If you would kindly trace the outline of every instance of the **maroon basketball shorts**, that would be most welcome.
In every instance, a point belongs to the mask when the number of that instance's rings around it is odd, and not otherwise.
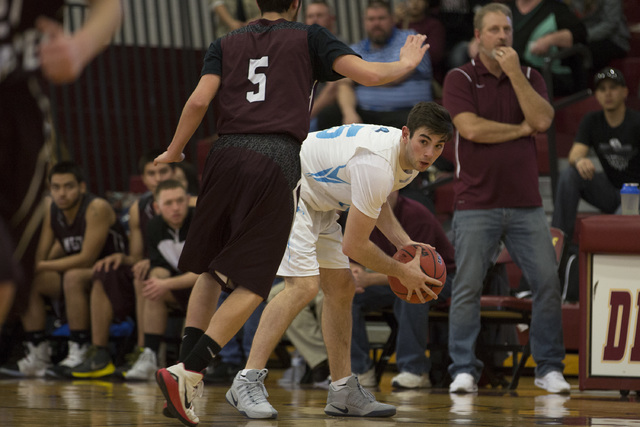
[[[223,135],[214,145],[207,159],[203,175],[203,182],[194,215],[180,260],[179,267],[181,271],[189,271],[199,274],[208,272],[217,278],[216,271],[229,278],[234,285],[225,288],[229,291],[238,286],[244,287],[266,299],[283,255],[291,228],[296,204],[297,187],[300,177],[299,142],[293,138],[285,135]]]

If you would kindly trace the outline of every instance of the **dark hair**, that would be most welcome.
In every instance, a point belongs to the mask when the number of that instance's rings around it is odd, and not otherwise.
[[[271,12],[282,13],[287,11],[290,7],[294,0],[256,0],[261,13]]]
[[[389,2],[385,0],[369,0],[369,1],[367,5],[367,9],[374,8],[381,8],[386,9],[389,14],[392,14],[392,11],[391,6]]]
[[[180,168],[184,173],[187,180],[187,192],[192,195],[198,195],[200,187],[200,184],[197,171],[195,166],[189,162],[183,161],[184,162],[174,163],[175,168]]]
[[[420,102],[413,107],[408,116],[407,126],[412,138],[414,131],[421,127],[425,127],[431,132],[436,135],[442,135],[446,137],[447,141],[451,139],[453,134],[453,124],[449,112],[442,106],[434,102]]]
[[[154,197],[157,199],[161,191],[166,190],[180,188],[186,191],[186,190],[182,184],[178,181],[173,179],[163,181],[159,182],[156,188],[154,193]]]
[[[139,160],[138,165],[139,174],[143,174],[146,166],[150,163],[153,163],[154,159],[163,153],[164,151],[160,149],[150,149],[143,154]],[[173,170],[174,164],[169,164]]]
[[[71,161],[61,161],[54,165],[49,172],[48,178],[50,182],[53,175],[62,174],[72,174],[75,178],[78,183],[84,182],[84,177],[83,173],[81,169],[78,165]]]

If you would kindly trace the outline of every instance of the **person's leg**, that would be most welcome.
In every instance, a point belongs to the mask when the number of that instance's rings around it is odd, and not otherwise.
[[[144,346],[144,310],[146,301],[142,295],[142,290],[145,283],[141,280],[137,279],[133,279],[133,283],[135,294],[136,306],[135,310],[136,310],[137,339],[137,346],[141,348]]]
[[[564,367],[563,362],[565,351],[563,341],[561,306],[561,291],[559,278],[557,272],[557,261],[545,215],[542,207],[532,209],[514,209],[506,232],[505,243],[510,254],[515,263],[520,267],[526,280],[531,284],[533,299],[533,310],[529,335],[533,357],[536,362],[536,376],[541,377],[552,371],[562,371]]]
[[[351,375],[351,360],[350,353],[352,330],[352,320],[351,307],[355,290],[355,285],[351,272],[348,268],[342,269],[332,269],[320,268],[321,284],[324,296],[322,319],[322,330],[328,356],[332,381],[336,381]]]
[[[63,276],[63,283],[66,309],[66,313],[70,331],[88,331],[90,326],[89,301],[89,293],[93,272],[91,268],[83,269],[72,269],[65,272]]]
[[[90,299],[91,330],[92,338],[92,344],[101,347],[107,347],[109,336],[109,327],[113,320],[113,309],[111,303],[106,294],[102,281],[94,280],[91,292]]]
[[[426,355],[429,326],[429,304],[411,304],[398,298],[394,303],[394,313],[398,322],[398,334],[396,342],[396,362],[400,373],[407,372],[419,376],[424,375],[429,373],[431,366],[430,360]],[[393,295],[390,295],[386,298],[390,299]],[[389,295],[393,292],[389,290]]]
[[[295,316],[314,298],[318,291],[319,285],[319,276],[311,276],[307,277],[285,277],[285,288],[272,299],[264,310],[256,332],[249,357],[246,364],[246,369],[264,369],[270,355]]]
[[[36,274],[29,297],[29,301],[26,312],[21,317],[22,322],[25,332],[40,331],[44,331],[46,324],[46,313],[44,297],[56,299],[61,297],[61,288],[60,275],[56,272],[48,271],[44,271]]]
[[[370,357],[370,344],[367,335],[365,313],[387,306],[393,301],[386,293],[384,288],[389,289],[389,286],[372,286],[366,288],[364,293],[356,294],[354,297],[352,307],[352,334],[351,357],[352,370],[354,373],[361,374],[367,373],[372,367],[373,362]],[[395,295],[391,291],[391,297],[395,299]],[[366,387],[371,384],[365,384]]]
[[[287,336],[296,349],[305,360],[308,365],[313,368],[328,359],[321,328],[321,315],[315,312],[314,308],[318,305],[317,302],[319,298],[322,300],[322,293],[318,291],[318,294],[311,303],[306,305],[294,318],[286,331]]]
[[[241,347],[238,338],[240,338],[236,335],[225,345],[217,356],[219,358],[226,363],[227,363],[239,366],[243,363],[243,357]],[[221,292],[218,302],[218,308],[222,305],[229,295],[229,292]]]
[[[13,303],[13,299],[15,292],[15,284],[10,281],[0,282],[0,331],[11,308]]]
[[[479,379],[483,366],[482,362],[475,357],[475,344],[480,328],[480,300],[483,280],[499,247],[502,230],[503,211],[499,209],[494,210],[483,210],[455,211],[453,221],[455,255],[456,265],[460,266],[453,281],[449,321],[449,350],[452,362],[449,368],[449,372],[455,383],[455,377],[459,374],[470,374],[476,383]]]

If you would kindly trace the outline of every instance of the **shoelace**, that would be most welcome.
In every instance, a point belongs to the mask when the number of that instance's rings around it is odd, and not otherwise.
[[[197,397],[199,398],[203,396],[204,392],[204,385],[203,381],[200,381],[194,388],[191,394],[189,401],[191,402],[191,405],[190,410],[193,406],[193,400]]]
[[[85,360],[89,360],[97,354],[97,347],[93,346],[89,347],[89,349],[83,352],[81,346],[75,343],[71,343],[67,357],[59,364],[65,366],[77,366]]]
[[[358,389],[365,398],[370,402],[376,401],[375,400],[375,398],[372,393],[368,391],[361,386],[359,382],[358,381],[357,387],[358,385]]]
[[[267,401],[265,398],[269,396],[263,383],[263,382],[259,381],[252,382],[248,381],[245,386],[247,390],[247,395],[251,401],[257,404],[262,403]]]

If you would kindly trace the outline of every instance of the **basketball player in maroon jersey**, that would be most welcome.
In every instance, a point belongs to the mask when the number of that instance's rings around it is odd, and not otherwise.
[[[40,205],[49,154],[50,129],[48,100],[40,87],[39,73],[55,84],[72,82],[79,76],[83,69],[108,43],[121,21],[121,0],[90,0],[91,12],[83,26],[72,35],[65,33],[62,26],[56,19],[61,13],[65,0],[2,0],[0,4],[0,130],[0,182],[12,184],[2,186],[0,196],[0,263],[0,328],[11,305],[11,296],[17,291],[15,312],[23,311],[28,299],[38,232],[44,211]]]
[[[262,18],[215,41],[206,53],[201,79],[185,106],[173,139],[166,152],[157,158],[157,162],[177,162],[184,158],[182,151],[200,123],[212,100],[216,111],[219,140],[215,142],[207,159],[196,211],[180,261],[180,269],[200,274],[190,298],[179,364],[157,371],[156,378],[167,400],[167,411],[188,426],[198,425],[199,420],[191,404],[203,376],[201,371],[239,329],[262,300],[267,298],[286,245],[296,206],[297,187],[300,175],[299,149],[308,132],[315,82],[335,80],[345,76],[365,85],[382,85],[405,76],[417,66],[427,50],[424,36],[411,36],[401,51],[399,61],[387,63],[367,63],[324,28],[295,23],[301,0],[258,0]],[[273,408],[264,413],[231,401],[229,402],[250,418],[274,418],[278,415]],[[263,377],[247,379],[247,394],[259,390],[258,403],[265,401]],[[215,311],[221,286],[232,292],[226,301]],[[369,402],[369,394],[360,389],[364,401]]]

